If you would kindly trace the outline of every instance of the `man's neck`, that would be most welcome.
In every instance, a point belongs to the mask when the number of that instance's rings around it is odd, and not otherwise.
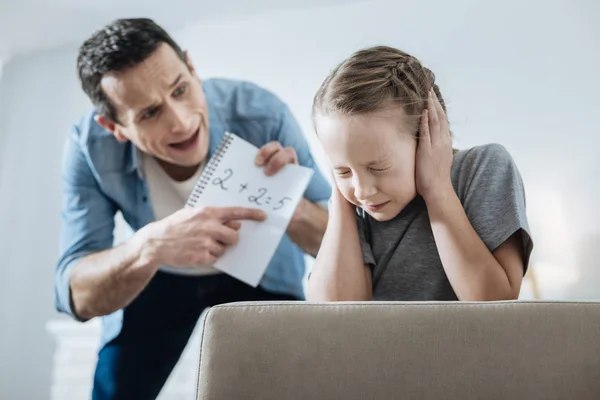
[[[164,161],[160,159],[156,158],[156,159],[159,164],[170,178],[176,181],[181,182],[189,179],[197,172],[200,165],[190,166],[181,166],[172,164]]]

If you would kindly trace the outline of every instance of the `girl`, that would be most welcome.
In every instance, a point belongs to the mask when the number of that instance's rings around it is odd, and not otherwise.
[[[336,187],[331,198],[328,226],[309,281],[308,301],[417,300],[465,300],[476,301],[517,299],[533,246],[528,229],[523,182],[511,156],[501,145],[491,144],[453,152],[444,101],[432,73],[415,58],[399,50],[388,47],[374,47],[357,52],[338,66],[323,83],[314,99],[313,116],[316,132],[333,170]]]

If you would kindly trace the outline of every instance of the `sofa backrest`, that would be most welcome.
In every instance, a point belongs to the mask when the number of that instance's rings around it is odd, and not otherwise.
[[[559,399],[600,400],[600,303],[507,301],[486,303],[446,302],[403,303],[398,302],[336,303],[271,302],[225,304],[214,307],[207,313],[202,331],[198,372],[197,399],[218,400],[245,399],[279,400],[294,399],[415,399],[424,400],[509,399],[546,400]]]

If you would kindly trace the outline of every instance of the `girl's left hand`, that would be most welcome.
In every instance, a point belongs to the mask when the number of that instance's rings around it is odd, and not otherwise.
[[[426,200],[437,194],[449,189],[453,190],[450,175],[453,158],[452,142],[446,115],[435,93],[432,88],[429,95],[427,109],[423,110],[420,127],[420,134],[418,142],[416,157],[416,187],[419,194]]]

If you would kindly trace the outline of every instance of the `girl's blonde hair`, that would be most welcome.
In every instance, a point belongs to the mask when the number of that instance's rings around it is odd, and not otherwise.
[[[413,124],[417,133],[420,117],[427,104],[429,91],[433,88],[445,113],[446,109],[445,103],[438,87],[435,83],[435,75],[416,58],[400,50],[386,46],[377,46],[358,51],[353,54],[334,69],[322,84],[314,98],[313,107],[313,116],[318,113],[324,115],[338,114],[345,115],[361,114],[376,111],[389,106],[400,105]]]

